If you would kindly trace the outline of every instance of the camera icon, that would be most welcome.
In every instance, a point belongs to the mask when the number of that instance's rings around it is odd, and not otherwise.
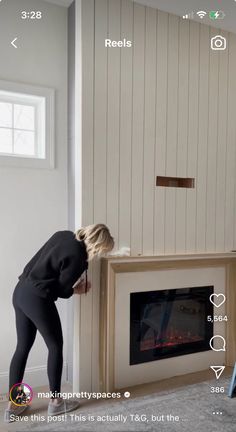
[[[211,38],[211,49],[214,50],[225,50],[226,48],[227,43],[226,42],[226,38],[220,35],[217,35]]]

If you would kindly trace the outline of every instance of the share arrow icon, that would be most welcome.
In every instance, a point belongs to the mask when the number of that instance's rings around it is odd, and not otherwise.
[[[219,379],[225,368],[225,366],[210,366],[211,369],[215,372],[216,378],[217,379]]]

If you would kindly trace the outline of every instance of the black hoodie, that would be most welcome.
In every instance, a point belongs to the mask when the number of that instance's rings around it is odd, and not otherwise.
[[[79,241],[75,238],[75,234],[71,231],[66,230],[64,231],[59,231],[52,235],[49,239],[32,258],[25,267],[22,274],[19,277],[20,282],[26,281],[31,283],[34,292],[41,297],[46,298],[51,298],[56,301],[58,297],[65,298],[69,298],[73,293],[73,285],[88,267],[86,246],[83,241]]]

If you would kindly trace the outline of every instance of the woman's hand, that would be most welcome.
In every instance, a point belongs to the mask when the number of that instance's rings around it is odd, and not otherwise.
[[[86,293],[86,282],[83,280],[80,281],[80,282],[73,287],[74,291],[74,294],[82,294]],[[91,284],[88,280],[87,285],[87,293],[91,287]]]

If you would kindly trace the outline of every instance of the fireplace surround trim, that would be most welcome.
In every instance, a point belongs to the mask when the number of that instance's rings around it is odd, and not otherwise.
[[[115,391],[114,378],[114,361],[115,313],[115,283],[116,273],[155,271],[174,269],[184,269],[214,267],[224,267],[226,276],[226,313],[228,317],[228,322],[226,336],[227,344],[228,348],[226,354],[226,366],[233,366],[236,356],[236,323],[234,319],[234,312],[236,308],[236,253],[219,253],[217,254],[199,254],[159,256],[113,257],[103,258],[101,261],[101,280],[100,303],[100,353],[99,358],[100,368],[100,391]]]

